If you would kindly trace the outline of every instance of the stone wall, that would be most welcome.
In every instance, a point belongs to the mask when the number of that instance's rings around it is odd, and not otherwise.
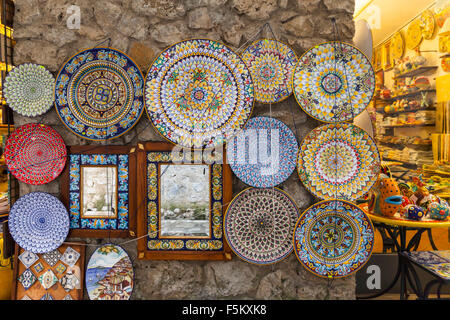
[[[17,41],[14,51],[14,61],[16,65],[27,62],[42,64],[55,74],[68,58],[79,51],[96,45],[109,37],[111,46],[127,53],[138,63],[144,75],[155,56],[168,46],[183,39],[204,37],[221,41],[240,52],[253,36],[272,37],[267,27],[259,34],[256,32],[268,21],[278,39],[291,45],[299,56],[311,46],[334,38],[331,17],[335,17],[343,40],[350,42],[354,33],[353,14],[354,0],[189,0],[183,1],[153,0],[15,0],[14,37]],[[134,299],[291,299],[352,299],[355,295],[355,276],[329,282],[325,279],[319,278],[304,269],[293,254],[282,262],[269,266],[257,266],[246,263],[235,256],[231,262],[137,261],[135,242],[124,245],[134,262],[136,278]],[[306,115],[292,97],[272,106],[259,104],[255,105],[253,116],[272,115],[287,124],[296,134],[299,141],[319,123]],[[134,144],[138,141],[158,141],[163,140],[149,124],[148,117],[144,113],[138,124],[125,135],[111,141],[112,144]],[[303,186],[295,172],[281,187],[293,197],[302,211],[315,201]],[[68,131],[60,121],[55,111],[51,109],[41,121],[55,128],[64,139],[67,145],[84,145],[93,143],[78,137]],[[81,8],[81,24],[79,30],[67,29],[67,7],[74,4]],[[59,195],[59,178],[47,185],[35,186],[20,184],[21,194],[39,190]],[[37,121],[41,118],[25,118],[14,114],[15,126]],[[246,186],[234,177],[233,190],[235,195]],[[95,244],[107,241],[91,239],[88,243]],[[94,247],[88,247],[87,257],[93,252]]]

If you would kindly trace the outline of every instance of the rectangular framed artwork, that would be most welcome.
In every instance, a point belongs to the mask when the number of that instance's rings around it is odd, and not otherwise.
[[[138,216],[138,259],[217,260],[231,260],[231,251],[225,239],[223,232],[223,217],[226,210],[226,206],[231,200],[232,191],[231,172],[229,166],[220,162],[218,154],[211,156],[199,154],[192,152],[172,152],[174,145],[163,142],[147,142],[138,144],[137,160],[139,177],[137,194]]]
[[[68,208],[70,219],[70,236],[79,237],[97,237],[101,238],[118,237],[134,237],[136,232],[136,209],[135,205],[136,195],[136,159],[135,148],[126,146],[69,146],[67,165],[62,175],[62,201]]]

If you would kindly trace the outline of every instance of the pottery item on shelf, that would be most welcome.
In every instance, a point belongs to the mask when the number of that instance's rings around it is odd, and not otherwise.
[[[436,220],[446,220],[450,213],[450,208],[444,204],[443,204],[436,202],[430,202],[428,205],[426,213],[430,216],[429,217]]]
[[[391,217],[401,208],[402,202],[402,196],[399,189],[396,181],[392,178],[382,178],[386,175],[382,175],[372,192],[372,196],[369,202],[369,210],[376,213]]]
[[[420,207],[416,205],[409,205],[405,208],[404,215],[407,219],[414,220],[421,220],[424,216],[424,210]]]
[[[413,63],[415,68],[422,66],[426,63],[426,58],[419,54],[417,55],[411,59],[412,63]]]
[[[450,57],[445,57],[441,59],[441,66],[443,71],[445,72],[449,72],[450,70]]]
[[[425,90],[430,88],[430,84],[431,85],[429,80],[428,77],[420,76],[422,77],[417,77],[414,81],[414,86],[415,86],[420,90]]]
[[[380,92],[380,97],[383,99],[390,99],[391,97],[391,91],[389,89],[385,88],[383,88]]]

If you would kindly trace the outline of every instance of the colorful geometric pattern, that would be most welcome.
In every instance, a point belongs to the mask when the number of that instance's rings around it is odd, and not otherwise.
[[[279,102],[287,98],[292,92],[292,77],[298,58],[294,51],[287,45],[279,41],[267,39],[262,39],[254,42],[245,49],[241,55],[242,58],[248,67],[250,71],[254,84],[255,96],[255,100],[264,103],[274,103]]]
[[[67,152],[65,144],[62,138],[55,130],[48,126],[41,124],[32,123],[18,127],[10,136],[6,142],[4,155],[6,163],[10,172],[19,180],[28,184],[37,185],[45,184],[55,179],[61,173],[64,168],[66,161]]]
[[[391,55],[393,60],[397,60],[402,58],[404,53],[405,48],[405,44],[403,36],[401,32],[402,31],[399,31],[392,37],[390,45],[390,49]]]
[[[23,286],[25,289],[26,290],[27,290],[35,283],[37,279],[33,272],[29,269],[26,269],[20,276],[19,274],[18,280]]]
[[[147,113],[154,126],[160,134],[175,144],[191,148],[214,147],[220,145],[235,134],[244,126],[252,111],[254,101],[252,80],[249,70],[241,58],[229,48],[219,42],[205,39],[194,39],[180,42],[168,48],[160,54],[149,69],[146,79],[145,94]]]
[[[58,249],[56,249],[49,252],[44,253],[42,256],[42,258],[46,261],[48,265],[53,266],[59,261],[62,255],[61,254]]]
[[[224,220],[224,231],[228,242],[232,250],[242,259],[248,262],[262,265],[276,263],[288,256],[293,251],[292,239],[295,223],[297,221],[299,214],[297,207],[293,200],[284,192],[277,188],[264,189],[256,188],[248,188],[236,196],[230,204],[227,210]]]
[[[67,247],[61,258],[61,261],[70,266],[73,267],[79,258],[80,257],[80,253],[70,247]]]
[[[68,292],[80,286],[80,280],[77,278],[75,274],[69,271],[69,272],[64,275],[59,281],[61,285],[64,289],[67,293]]]
[[[48,270],[38,278],[43,288],[47,290],[47,289],[51,288],[54,284],[58,283],[59,280],[58,279],[55,275],[51,269]]]
[[[129,226],[129,187],[128,183],[129,179],[129,156],[126,154],[71,154],[69,158],[69,205],[70,229],[92,229],[121,230],[127,230]],[[80,211],[80,199],[81,165],[110,166],[112,165],[117,166],[118,178],[118,211],[117,218],[81,218]]]
[[[18,259],[22,262],[25,267],[25,268],[29,268],[31,266],[37,261],[39,260],[39,257],[35,254],[32,252],[24,250],[18,257]]]
[[[321,277],[336,278],[345,277],[359,270],[368,260],[372,252],[374,240],[374,229],[370,220],[359,207],[349,202],[338,200],[327,200],[315,204],[306,210],[300,217],[295,227],[294,236],[294,249],[297,257],[306,269]]]
[[[55,80],[53,76],[44,66],[30,63],[25,63],[12,69],[6,76],[3,89],[3,93],[7,103],[12,110],[24,116],[33,117],[43,114],[50,109],[54,101],[54,86]]]
[[[250,186],[263,188],[272,187],[285,181],[292,173],[295,169],[296,165],[296,157],[298,150],[298,144],[294,133],[282,122],[276,119],[267,117],[257,117],[249,119],[243,131],[227,142],[227,160],[234,174],[242,181]]]
[[[408,49],[412,50],[419,46],[423,39],[422,34],[421,23],[420,19],[417,19],[412,22],[409,25],[406,31],[406,37],[405,42]]]
[[[433,12],[430,10],[426,10],[424,11],[423,11],[419,18],[420,22],[420,26],[422,31],[422,34],[423,38],[427,40],[432,38],[435,30],[436,24],[436,23]]]
[[[69,59],[59,72],[56,82],[56,109],[63,123],[74,133],[83,138],[91,140],[100,140],[113,139],[126,133],[137,123],[144,109],[143,94],[144,80],[141,72],[137,66],[127,55],[114,49],[108,48],[93,48],[81,52]]]
[[[59,263],[55,268],[55,272],[56,270],[59,274],[63,274],[66,271],[67,267],[62,263]]]
[[[200,154],[200,160],[194,152],[194,159],[190,158],[190,153],[183,153],[182,156],[169,152],[147,152],[147,229],[148,233],[147,244],[147,249],[156,251],[165,250],[178,251],[176,250],[191,251],[219,251],[223,250],[223,233],[222,228],[223,212],[222,208],[223,198],[223,165],[218,163],[214,163],[214,158],[205,153],[204,155]],[[207,163],[212,165],[210,172],[210,188],[211,192],[210,211],[211,227],[210,238],[204,240],[190,239],[161,239],[159,229],[159,215],[160,209],[159,196],[159,185],[158,178],[161,174],[159,164],[188,163]],[[216,155],[216,159],[223,157]]]
[[[351,120],[365,109],[372,98],[375,88],[375,77],[371,63],[361,51],[350,44],[334,41],[317,45],[306,52],[300,59],[296,67],[293,78],[294,94],[298,103],[305,112],[315,119],[325,122],[338,122]]]
[[[51,251],[59,247],[66,238],[69,231],[69,217],[66,209],[59,199],[52,195],[42,192],[31,192],[21,197],[16,201],[11,209],[9,217],[9,226],[12,237],[19,246],[34,253],[43,253]]]
[[[38,274],[44,270],[44,265],[40,262],[38,262],[33,268],[37,274]]]
[[[346,123],[337,123],[324,125],[313,129],[303,140],[299,150],[297,168],[300,179],[310,192],[321,199],[337,198],[352,201],[358,199],[368,192],[377,180],[380,169],[380,156],[374,140],[363,130],[357,126]]]

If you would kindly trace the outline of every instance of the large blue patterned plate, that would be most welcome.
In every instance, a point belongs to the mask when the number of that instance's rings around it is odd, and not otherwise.
[[[28,251],[35,253],[44,253],[49,252],[59,247],[67,237],[69,230],[69,217],[66,209],[59,199],[49,194],[42,192],[31,192],[21,197],[14,203],[9,216],[9,227],[12,237],[19,246]]]
[[[248,188],[237,195],[230,204],[227,210],[224,220],[224,230],[227,241],[233,251],[242,259],[250,263],[262,265],[272,264],[280,261],[289,255],[293,251],[292,240],[292,236],[295,224],[298,218],[299,214],[296,204],[285,192],[277,188]]]
[[[317,45],[303,54],[298,63],[294,72],[293,81],[294,94],[297,101],[305,112],[318,120],[326,122],[338,122],[351,120],[365,109],[371,100],[375,89],[375,78],[372,66],[367,57],[358,48],[346,43],[335,41]]]
[[[141,72],[136,64],[125,54],[117,50],[109,48],[93,48],[81,52],[70,58],[61,69],[56,80],[55,93],[56,99],[55,103],[56,109],[63,123],[74,133],[81,137],[91,140],[103,140],[116,138],[128,132],[138,121],[144,109],[143,94],[144,80]]]
[[[282,122],[276,119],[267,117],[255,117],[248,121],[243,131],[227,142],[227,159],[234,174],[245,183],[254,187],[266,188],[275,186],[285,181],[292,173],[295,169],[296,165],[296,157],[298,149],[298,144],[295,136],[291,130]]]
[[[368,260],[372,252],[374,240],[374,229],[371,221],[359,207],[350,202],[339,200],[328,200],[317,203],[305,210],[298,220],[294,232],[294,250],[297,257],[305,268],[318,276],[330,278],[339,278],[347,276],[359,270]]]
[[[220,145],[240,131],[250,116],[254,103],[252,78],[248,69],[244,62],[236,53],[220,42],[204,39],[193,39],[180,42],[168,48],[157,57],[148,71],[146,78],[145,91],[146,107],[147,113],[156,130],[164,137],[173,143],[188,148],[212,148]]]
[[[287,45],[279,41],[268,39],[262,39],[254,42],[247,47],[243,52],[241,56],[244,61],[247,65],[249,69],[255,84],[255,100],[264,103],[274,103],[279,102],[289,97],[292,92],[292,77],[298,58],[294,51]]]

